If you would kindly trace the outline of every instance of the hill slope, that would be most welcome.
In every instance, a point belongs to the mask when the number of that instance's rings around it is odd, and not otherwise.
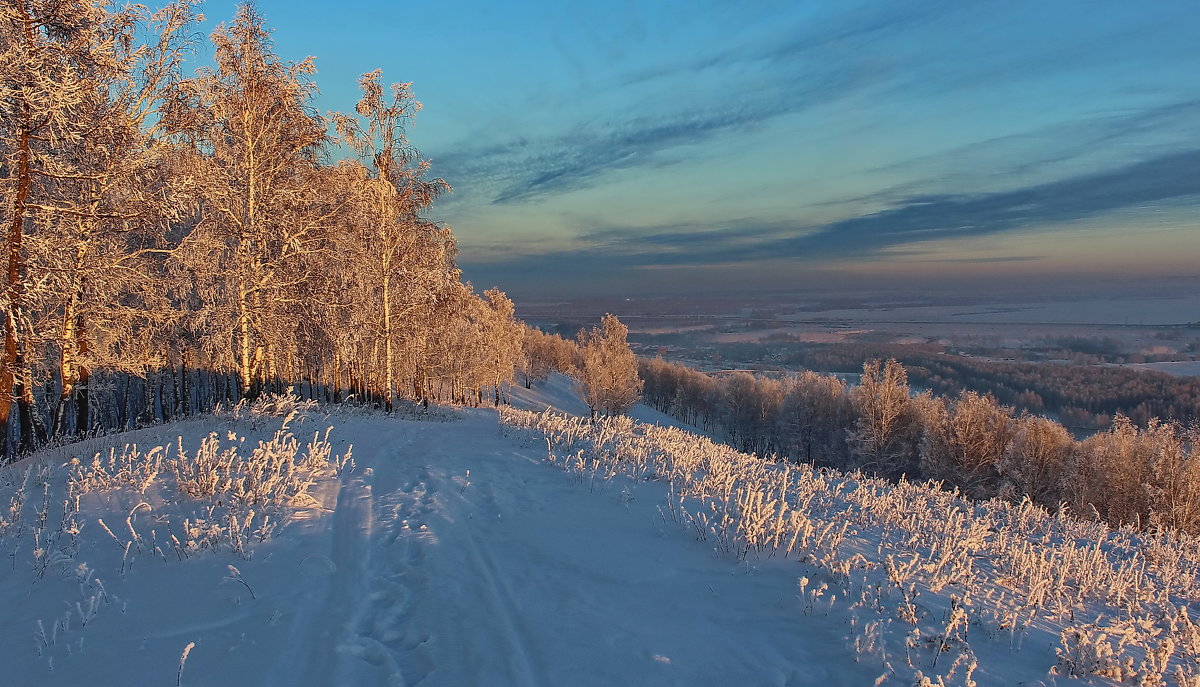
[[[1195,614],[1195,567],[1184,542],[1148,541],[1158,559],[1148,568],[1129,536],[1075,542],[1088,528],[1056,527],[1054,517],[1010,509],[1041,542],[1009,540],[1017,530],[950,496],[908,487],[877,513],[862,509],[862,495],[885,486],[763,464],[670,428],[658,430],[626,423],[589,424],[508,410],[501,425],[494,410],[439,411],[414,419],[307,409],[276,433],[291,407],[282,403],[254,414],[197,420],[49,451],[0,472],[0,549],[11,564],[0,567],[0,608],[6,609],[0,658],[17,684],[366,685],[816,685],[922,684],[920,674],[945,677],[945,684],[1076,684],[1076,678],[1050,675],[1060,634],[1078,612],[1081,635],[1064,664],[1102,683],[1121,676],[1134,681],[1154,637],[1174,642],[1162,661],[1174,668],[1196,658],[1197,633],[1162,611],[1172,602]],[[799,524],[791,543],[765,544],[737,519],[755,514],[744,475],[752,472],[780,484]],[[1147,619],[1151,604],[1162,616],[1118,645],[1116,611],[1094,591],[1124,561],[1133,561],[1135,598],[1126,599],[1126,616]],[[1023,590],[1043,574],[1030,569],[1027,581],[1002,579],[1010,542],[1016,549],[1045,546],[1063,570],[1055,588],[1052,569],[1039,607]],[[562,379],[517,400],[527,407],[570,400]],[[1098,583],[1067,579],[1081,556],[1090,556]],[[128,440],[143,447],[136,456],[118,449],[91,463],[91,453]],[[733,465],[724,497],[703,479]],[[919,509],[950,508],[935,532]],[[902,520],[926,524],[927,533],[906,533]],[[1087,587],[1074,603],[1062,590]],[[1103,612],[1108,624],[1086,625]]]
[[[81,544],[70,560],[56,561],[39,580],[27,560],[40,502],[36,463],[25,492],[36,495],[24,533],[9,532],[2,544],[17,563],[0,570],[0,607],[7,609],[0,660],[19,684],[169,684],[175,679],[184,647],[194,642],[181,676],[183,685],[361,685],[864,684],[875,675],[854,662],[835,621],[795,623],[795,575],[764,574],[666,530],[658,514],[660,484],[613,485],[592,492],[543,462],[545,446],[522,446],[499,434],[495,412],[480,410],[450,422],[401,421],[381,416],[310,418],[296,434],[333,424],[332,450],[342,454],[352,438],[354,468],[321,477],[311,489],[320,504],[300,509],[266,541],[249,544],[250,560],[233,552],[224,539],[181,560],[163,541],[167,528],[179,534],[209,509],[205,502],[176,503],[169,490],[119,488],[85,494],[79,518]],[[185,426],[184,449],[191,452],[208,430],[250,435],[243,447],[266,433],[243,422],[215,420]],[[83,627],[73,604],[95,596],[97,579],[105,596]],[[145,503],[129,520],[147,545],[126,557],[122,544],[134,538],[124,520],[136,504]],[[169,427],[131,437],[146,444],[171,443]],[[25,478],[23,470],[8,468],[6,500]],[[83,563],[93,572],[85,592],[75,573]],[[52,493],[62,488],[62,467],[48,475]],[[51,465],[75,452],[61,448],[40,464]],[[165,558],[152,553],[151,528]],[[231,579],[233,564],[247,584]],[[39,638],[38,619],[48,634],[45,643]]]

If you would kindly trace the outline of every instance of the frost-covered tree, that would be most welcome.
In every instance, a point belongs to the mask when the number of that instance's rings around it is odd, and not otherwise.
[[[4,236],[5,276],[0,298],[4,322],[3,356],[0,360],[0,452],[7,454],[10,419],[14,398],[18,409],[20,447],[28,448],[39,432],[34,397],[33,358],[42,344],[33,325],[35,289],[40,277],[31,262],[29,238],[39,224],[53,220],[46,212],[55,206],[55,181],[60,178],[75,179],[81,172],[59,153],[84,139],[87,123],[77,116],[98,96],[92,74],[115,68],[115,58],[96,40],[106,17],[104,10],[93,2],[21,0],[0,5],[0,166]]]
[[[511,378],[521,339],[511,302],[498,290],[478,296],[461,279],[452,232],[424,215],[446,184],[428,176],[429,168],[405,138],[405,127],[419,106],[408,85],[398,84],[386,98],[378,71],[365,75],[356,117],[334,116],[342,139],[361,159],[326,163],[327,123],[311,109],[313,60],[289,63],[274,55],[266,23],[251,5],[241,5],[232,21],[213,31],[214,65],[185,80],[182,65],[191,40],[196,0],[176,0],[158,12],[94,0],[16,0],[0,4],[0,208],[5,268],[0,297],[5,342],[0,357],[0,455],[11,456],[10,437],[26,450],[43,436],[47,419],[56,434],[155,422],[293,383],[302,394],[340,401],[349,396],[390,407],[401,396],[481,403],[487,389],[498,402]]]
[[[911,397],[905,369],[895,360],[890,358],[885,364],[875,359],[864,364],[860,384],[851,391],[853,406],[858,417],[854,425],[848,432],[848,439],[852,453],[857,459],[856,465],[868,471],[891,477],[916,474],[921,428],[918,408]]]
[[[849,418],[849,410],[845,395],[845,384],[832,375],[822,375],[809,371],[805,371],[788,381],[784,389],[777,420],[784,448],[791,455],[805,462],[820,461],[825,464],[835,464],[844,453],[844,427]]]
[[[578,350],[574,342],[566,340],[556,334],[547,334],[535,328],[524,326],[522,330],[521,346],[522,354],[518,361],[526,388],[531,388],[533,383],[545,380],[553,370],[566,374],[573,374],[577,367],[575,360]]]
[[[777,449],[777,415],[782,396],[782,390],[778,382],[739,371],[731,376],[723,384],[722,412],[724,425],[733,445],[741,451],[764,454]]]
[[[251,396],[262,382],[280,377],[282,358],[292,353],[297,286],[309,276],[305,269],[312,256],[327,246],[321,231],[331,224],[341,204],[320,202],[323,173],[319,164],[326,138],[324,121],[309,107],[316,88],[311,78],[315,71],[312,58],[296,63],[286,63],[273,53],[269,30],[252,4],[242,4],[231,23],[221,25],[212,34],[215,66],[182,83],[181,95],[168,115],[177,136],[193,145],[193,164],[187,172],[201,200],[201,219],[175,254],[193,278],[201,308],[200,318],[211,328],[237,377],[241,397]]]
[[[152,249],[146,237],[147,227],[161,227],[162,210],[167,206],[152,179],[163,179],[156,160],[163,151],[156,143],[159,107],[176,74],[187,43],[186,28],[194,17],[191,0],[179,0],[152,14],[140,6],[117,7],[93,0],[23,1],[0,6],[0,193],[4,193],[3,212],[7,266],[4,291],[5,350],[0,381],[0,423],[7,428],[11,399],[16,398],[22,446],[43,433],[34,400],[34,386],[59,385],[52,423],[55,433],[66,431],[69,405],[74,404],[74,426],[81,430],[89,428],[87,384],[90,368],[98,365],[113,366],[127,360],[134,320],[147,309],[137,302],[153,290],[146,260]]]
[[[1067,430],[1059,424],[1047,418],[1025,414],[1015,420],[1012,440],[1006,448],[998,470],[1004,483],[1003,489],[1010,491],[1017,498],[1027,496],[1033,501],[1052,508],[1058,506],[1062,498],[1062,482],[1075,442]]]
[[[176,156],[160,125],[161,108],[180,78],[182,60],[189,51],[189,30],[195,20],[192,0],[179,0],[152,14],[135,5],[108,16],[95,40],[102,41],[111,58],[92,77],[101,87],[79,109],[77,120],[87,123],[87,135],[58,152],[78,173],[56,178],[54,205],[45,211],[55,218],[36,239],[47,266],[49,299],[44,305],[49,317],[48,338],[58,352],[59,395],[53,411],[53,434],[90,429],[89,379],[92,368],[101,367],[137,374],[149,373],[169,350],[162,327],[174,314],[163,296],[161,265],[170,221],[178,222],[189,206],[184,193],[173,187],[171,168]]]
[[[363,75],[359,82],[363,94],[356,107],[358,118],[336,112],[332,117],[342,141],[368,165],[364,181],[358,188],[355,220],[345,227],[342,245],[355,259],[351,268],[364,273],[369,291],[359,305],[372,304],[366,309],[378,319],[373,328],[380,340],[385,404],[390,411],[397,395],[401,327],[407,327],[404,338],[413,346],[423,318],[441,290],[458,278],[451,261],[454,246],[449,232],[421,216],[439,195],[451,189],[442,178],[428,179],[429,164],[407,141],[405,129],[422,107],[411,92],[411,83],[395,83],[390,87],[390,97],[385,97],[379,69]]]
[[[506,402],[508,388],[515,375],[516,368],[521,357],[521,325],[514,317],[515,308],[511,300],[499,289],[493,288],[483,292],[487,308],[485,357],[488,374],[488,383],[492,386],[493,404],[498,407],[502,399]]]
[[[950,485],[956,486],[972,497],[985,498],[996,495],[999,488],[999,470],[1001,462],[1012,439],[1012,409],[999,405],[993,397],[965,391],[947,407],[939,403],[938,412],[926,415],[921,454],[921,468],[923,477],[941,480]]]
[[[1127,417],[1118,414],[1109,431],[1093,435],[1076,446],[1063,478],[1064,494],[1077,513],[1094,513],[1113,524],[1133,522],[1161,525],[1194,533],[1200,531],[1200,466],[1195,455],[1198,429],[1194,427],[1184,428],[1175,423],[1152,419],[1145,428],[1139,428]]]
[[[600,328],[593,327],[590,331],[580,331],[579,342],[583,358],[577,381],[580,394],[590,410],[593,418],[597,412],[607,415],[617,415],[623,413],[640,399],[643,384],[638,374],[637,358],[630,349],[627,340],[628,329],[614,315],[606,314],[602,319]]]

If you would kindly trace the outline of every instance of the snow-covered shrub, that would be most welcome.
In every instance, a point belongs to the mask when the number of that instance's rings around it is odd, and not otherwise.
[[[287,429],[294,421],[301,425],[309,413],[319,405],[315,399],[301,399],[291,387],[285,392],[280,394],[270,393],[261,395],[250,404],[247,411],[250,419],[273,418],[283,418],[283,428]]]
[[[1057,643],[1057,662],[1044,668],[1068,677],[1094,676],[1141,685],[1196,684],[1200,668],[1200,634],[1187,608],[1200,598],[1200,539],[1173,531],[1139,531],[1131,527],[1115,529],[1095,519],[1077,519],[1065,508],[1052,513],[1027,499],[1019,503],[1001,500],[973,502],[936,485],[880,479],[763,460],[678,429],[607,419],[591,422],[558,414],[501,409],[502,430],[545,445],[548,460],[576,474],[606,480],[622,474],[636,480],[661,480],[669,483],[662,518],[710,544],[718,554],[744,559],[777,557],[798,560],[805,570],[797,605],[798,612],[823,614],[840,602],[859,615],[864,632],[851,640],[861,657],[879,656],[891,676],[899,677],[885,657],[905,655],[910,672],[899,679],[934,685],[972,685],[982,656],[971,643],[1005,641],[1010,652],[1026,651],[1032,634],[1045,655]],[[1074,620],[1081,615],[1096,621],[1082,626]],[[1047,628],[1062,628],[1057,639]]]

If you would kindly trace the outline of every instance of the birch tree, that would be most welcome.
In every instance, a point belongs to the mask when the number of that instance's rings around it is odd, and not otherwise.
[[[546,380],[551,371],[564,371],[572,369],[572,360],[569,353],[563,353],[574,348],[573,342],[563,340],[560,336],[544,333],[538,329],[522,325],[521,330],[521,356],[518,361],[526,389],[532,388],[533,383]]]
[[[268,378],[285,343],[278,339],[292,330],[287,324],[297,285],[306,278],[303,260],[324,247],[321,231],[334,217],[329,207],[312,201],[319,192],[319,164],[326,138],[323,120],[308,105],[316,90],[311,78],[315,71],[312,57],[297,63],[285,63],[275,55],[263,17],[249,3],[239,6],[233,21],[212,32],[215,65],[185,82],[169,118],[178,136],[191,143],[195,152],[191,175],[202,201],[203,216],[178,253],[195,279],[208,323],[221,334],[228,361],[236,373],[241,397],[253,396],[257,383]]]
[[[487,329],[484,354],[487,361],[489,381],[493,392],[493,404],[498,407],[503,397],[507,403],[507,388],[513,379],[521,356],[522,326],[514,317],[515,308],[511,300],[499,289],[493,288],[484,292],[484,297],[487,308]]]
[[[827,464],[834,462],[833,457],[842,455],[844,447],[844,425],[848,421],[849,411],[846,407],[845,384],[833,375],[820,375],[807,370],[788,381],[780,406],[778,421],[785,445],[790,454],[807,463],[821,462]]]
[[[0,131],[2,153],[5,276],[0,299],[4,322],[4,345],[0,368],[0,452],[7,456],[11,411],[15,398],[19,417],[19,449],[27,449],[34,438],[36,422],[30,356],[36,347],[30,309],[31,289],[37,277],[30,269],[27,239],[40,219],[39,210],[52,202],[51,191],[54,178],[75,173],[55,158],[56,148],[79,141],[85,133],[75,115],[92,95],[86,75],[107,61],[91,39],[94,29],[103,21],[103,12],[91,2],[41,2],[26,0],[5,3],[0,9]]]
[[[1052,508],[1058,506],[1063,492],[1062,481],[1075,441],[1063,426],[1046,418],[1028,414],[1024,414],[1015,420],[1012,440],[1006,448],[999,469],[1007,488],[1014,497],[1027,496],[1036,503]]]
[[[0,445],[6,442],[13,398],[18,408],[20,448],[45,435],[35,407],[33,368],[50,369],[48,354],[54,347],[60,351],[57,373],[61,386],[54,429],[63,430],[65,407],[80,386],[85,390],[89,363],[100,351],[88,342],[96,330],[87,320],[88,309],[103,308],[121,299],[98,295],[92,281],[104,268],[128,267],[132,246],[117,236],[146,214],[144,198],[137,198],[138,183],[131,178],[144,163],[146,126],[156,110],[162,87],[177,70],[183,30],[193,17],[192,2],[182,0],[151,16],[140,6],[115,7],[93,0],[21,0],[0,6],[0,168],[6,266],[2,297],[5,340],[0,376]],[[86,391],[78,405],[78,426],[88,426]],[[150,41],[141,42],[148,22]]]
[[[583,363],[577,382],[580,393],[594,418],[597,412],[609,415],[622,414],[640,399],[643,384],[638,374],[637,358],[628,346],[627,337],[628,329],[614,315],[606,314],[602,319],[600,328],[580,332],[579,345],[583,352]]]
[[[160,125],[161,106],[180,78],[182,61],[191,48],[188,30],[196,19],[192,0],[180,0],[152,14],[135,5],[109,16],[93,39],[112,51],[108,62],[91,76],[99,87],[76,117],[88,125],[88,133],[68,149],[78,174],[57,180],[56,206],[48,211],[57,218],[42,240],[53,289],[51,308],[54,321],[49,335],[59,350],[60,393],[53,413],[53,434],[63,434],[72,420],[78,432],[90,428],[88,383],[91,369],[98,364],[143,373],[131,360],[147,361],[150,355],[130,356],[129,345],[133,332],[146,332],[168,309],[163,301],[160,266],[167,226],[187,203],[171,185],[171,148]],[[161,355],[164,336],[146,345]],[[139,33],[148,27],[150,40],[141,43]]]
[[[995,495],[999,488],[999,469],[1013,436],[1012,409],[998,404],[993,397],[965,391],[947,407],[943,403],[938,412],[925,418],[921,462],[923,476],[944,481],[949,485],[960,487],[967,494],[976,498],[987,498]]]
[[[911,397],[905,370],[896,360],[890,358],[885,364],[875,359],[864,364],[860,384],[851,391],[853,407],[858,416],[853,426],[848,432],[848,439],[852,453],[858,458],[858,465],[866,470],[890,477],[916,474],[921,428],[916,408]]]
[[[354,245],[350,247],[368,277],[369,299],[375,301],[368,311],[378,313],[378,333],[382,346],[385,405],[390,412],[397,396],[398,321],[433,303],[435,291],[446,283],[449,272],[441,245],[447,237],[435,224],[420,217],[436,198],[451,188],[442,178],[427,179],[429,165],[409,143],[404,130],[421,108],[408,83],[392,83],[389,96],[385,98],[380,69],[363,75],[359,82],[363,94],[356,107],[357,118],[339,112],[331,115],[341,139],[370,166],[367,178],[361,188],[362,215],[350,240]]]

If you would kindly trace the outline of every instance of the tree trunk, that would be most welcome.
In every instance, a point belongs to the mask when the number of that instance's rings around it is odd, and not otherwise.
[[[90,400],[90,371],[87,366],[81,365],[78,370],[78,377],[75,387],[75,405],[76,419],[75,429],[77,434],[85,434],[91,431]]]
[[[341,403],[341,363],[340,356],[335,354],[333,374],[332,393],[334,403]]]
[[[386,399],[385,407],[388,414],[393,411],[396,389],[394,376],[392,320],[390,290],[390,280],[389,267],[385,262],[382,289],[384,325],[383,329],[384,341]]]
[[[164,423],[169,422],[173,419],[174,409],[176,405],[175,399],[171,397],[177,395],[175,368],[173,364],[168,363],[165,369],[159,377],[158,392],[158,401],[161,411],[161,416]],[[171,385],[171,394],[168,395],[167,387],[168,383]]]
[[[8,307],[6,312],[3,358],[0,362],[0,424],[4,429],[0,434],[0,453],[7,457],[8,451],[8,429],[19,366],[23,363],[18,335],[23,304],[23,284],[24,268],[22,252],[23,234],[27,202],[32,186],[31,160],[32,114],[29,104],[24,101],[21,106],[20,127],[17,142],[16,168],[13,172],[17,181],[14,194],[7,240],[6,298]],[[26,14],[24,18],[24,37],[28,46],[33,46],[33,19]],[[25,442],[25,437],[19,437],[18,441]]]
[[[147,370],[142,380],[143,386],[141,397],[143,405],[138,418],[139,425],[148,426],[154,423],[156,419],[155,400],[155,390],[157,375],[155,371],[147,369]]]
[[[239,296],[238,328],[239,338],[238,354],[239,398],[250,398],[253,383],[251,355],[253,347],[251,339],[251,326],[248,296],[244,289],[239,289]]]
[[[129,429],[129,425],[131,413],[130,399],[132,382],[132,376],[127,373],[123,373],[118,376],[118,382],[122,383],[122,390],[121,401],[118,407],[118,426],[115,428],[120,431]]]
[[[17,400],[21,437],[18,450],[23,453],[31,451],[39,444],[45,443],[47,439],[45,428],[37,412],[36,404],[33,389],[32,376],[22,356],[18,356],[18,365],[19,375],[14,386],[14,394]]]
[[[186,349],[181,352],[179,369],[179,373],[177,405],[177,415],[185,417],[189,416],[191,412],[190,403],[190,397],[191,391],[189,383],[189,375],[187,363],[188,358]]]

